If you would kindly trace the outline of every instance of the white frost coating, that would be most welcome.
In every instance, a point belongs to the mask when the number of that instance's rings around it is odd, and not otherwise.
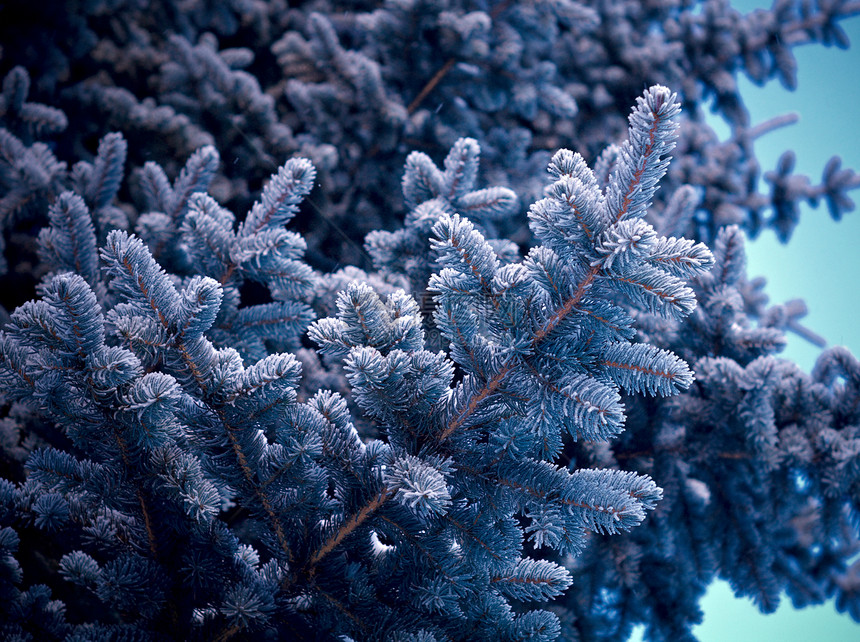
[[[701,501],[705,505],[709,504],[711,499],[711,493],[707,485],[700,480],[693,478],[687,478],[686,483],[687,489],[690,494]]]

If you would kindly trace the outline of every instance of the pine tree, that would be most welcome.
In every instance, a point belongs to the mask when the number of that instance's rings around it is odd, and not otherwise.
[[[777,3],[773,11],[740,16],[723,1],[691,2],[390,2],[338,12],[338,2],[157,5],[147,12],[133,2],[110,8],[87,2],[51,42],[24,11],[15,34],[2,24],[4,80],[0,106],[0,223],[6,241],[0,337],[0,637],[12,640],[617,640],[642,623],[650,640],[691,639],[701,594],[717,576],[770,612],[784,590],[798,606],[836,597],[837,607],[860,621],[858,514],[860,510],[860,363],[844,348],[825,349],[811,375],[777,356],[789,330],[817,340],[801,323],[803,305],[767,306],[761,283],[745,277],[744,238],[770,226],[788,241],[802,200],[825,201],[835,219],[851,209],[857,175],[831,160],[820,186],[794,174],[791,154],[766,176],[772,194],[757,194],[752,139],[783,121],[750,126],[732,74],[794,83],[792,46],[808,40],[847,46],[837,20],[860,10],[853,2]],[[719,144],[703,120],[701,102],[710,99],[735,129],[731,141]],[[38,61],[19,42],[43,43]]]

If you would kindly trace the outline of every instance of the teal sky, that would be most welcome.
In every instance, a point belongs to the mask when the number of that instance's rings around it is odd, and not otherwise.
[[[800,116],[799,122],[763,136],[756,142],[756,153],[763,170],[772,169],[783,150],[792,149],[796,152],[796,171],[808,175],[818,183],[825,164],[835,154],[842,158],[843,166],[860,171],[860,16],[842,22],[853,44],[847,51],[810,45],[796,49],[798,64],[798,90],[787,92],[776,81],[760,89],[741,77],[740,85],[754,124],[792,111]],[[800,223],[789,243],[782,246],[770,230],[748,245],[748,274],[766,276],[771,302],[782,302],[794,298],[804,298],[810,311],[804,323],[828,340],[828,345],[846,345],[855,355],[860,354],[860,297],[856,295],[857,279],[860,274],[860,211],[849,213],[839,222],[833,221],[824,206],[818,209],[804,208]],[[810,371],[819,350],[793,334],[784,355]],[[763,4],[752,0],[734,1],[735,6]],[[855,190],[853,199],[860,204],[860,190]]]
[[[798,63],[798,90],[789,93],[776,80],[760,89],[742,77],[739,82],[754,125],[777,115],[793,112],[800,116],[799,123],[767,134],[756,142],[756,153],[763,171],[773,169],[783,150],[794,149],[797,160],[795,171],[809,175],[815,184],[820,181],[822,170],[832,155],[840,155],[844,166],[860,171],[860,16],[841,22],[852,42],[848,51],[812,45],[794,49]],[[859,210],[845,216],[841,222],[834,222],[823,205],[816,210],[804,206],[800,223],[787,246],[780,244],[769,230],[748,245],[748,276],[765,276],[771,302],[778,303],[797,298],[804,299],[810,311],[803,323],[827,340],[829,345],[845,345],[856,355],[860,355],[860,296],[856,293],[860,282],[860,189],[853,193]],[[718,580],[709,589],[701,605],[704,612],[704,623],[693,630],[701,642],[860,642],[860,624],[837,612],[832,600],[820,606],[795,611],[786,597],[775,614],[762,615],[748,599],[736,599],[727,583]],[[809,372],[820,350],[796,336],[790,336],[784,355]],[[771,2],[756,0],[733,0],[732,4],[742,11],[771,6]],[[641,630],[630,640],[641,640]]]

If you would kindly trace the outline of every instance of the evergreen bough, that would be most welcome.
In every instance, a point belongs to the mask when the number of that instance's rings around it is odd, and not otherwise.
[[[20,66],[8,70],[0,100],[0,221],[6,233],[5,323],[0,340],[0,635],[11,640],[229,639],[450,640],[616,640],[644,623],[648,639],[691,639],[700,596],[716,575],[770,612],[784,590],[797,606],[828,599],[860,621],[857,515],[860,508],[860,364],[844,347],[824,350],[811,376],[777,356],[787,329],[818,340],[798,322],[803,305],[767,306],[759,282],[745,279],[743,237],[770,225],[786,240],[797,220],[798,201],[825,199],[834,218],[851,209],[856,175],[832,160],[819,187],[792,175],[789,155],[765,178],[774,186],[769,199],[756,194],[750,141],[775,123],[750,128],[729,72],[742,68],[759,83],[774,75],[792,85],[791,46],[809,40],[847,44],[835,20],[858,10],[850,1],[810,7],[788,2],[740,20],[724,2],[686,3],[570,3],[390,3],[338,16],[333,2],[187,8],[170,37],[146,36],[169,3],[147,15],[132,4],[117,8],[137,36],[121,44],[89,4],[36,62],[21,48],[12,54],[36,71],[35,94],[55,95],[62,109],[31,100],[30,75]],[[265,73],[247,74],[256,56],[249,48],[221,48],[214,33],[231,39],[254,32],[279,63],[281,92],[294,111],[281,111]],[[93,118],[69,131],[66,112],[86,106],[111,115],[91,158],[69,166],[57,158],[93,134]],[[615,103],[632,101],[642,78],[623,66],[645,65],[679,92],[657,83],[637,98],[622,141]],[[701,121],[699,102],[709,96],[736,129],[732,142],[717,144]],[[132,93],[137,73],[154,72],[157,100]],[[83,83],[61,70],[86,68],[99,59],[103,73]],[[712,49],[727,33],[742,34],[737,50]],[[402,202],[408,212],[395,229],[373,229],[390,221]],[[266,168],[269,175],[253,203],[248,190]],[[648,25],[655,41],[643,44],[632,25]],[[672,56],[682,41],[688,70]],[[353,240],[332,243],[332,230]]]

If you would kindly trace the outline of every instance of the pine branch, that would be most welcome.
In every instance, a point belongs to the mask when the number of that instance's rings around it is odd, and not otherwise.
[[[383,486],[379,493],[370,498],[357,512],[348,517],[338,529],[327,539],[325,543],[310,556],[303,569],[302,574],[311,580],[315,574],[317,564],[342,543],[346,537],[350,535],[386,503],[395,494],[391,490]]]

